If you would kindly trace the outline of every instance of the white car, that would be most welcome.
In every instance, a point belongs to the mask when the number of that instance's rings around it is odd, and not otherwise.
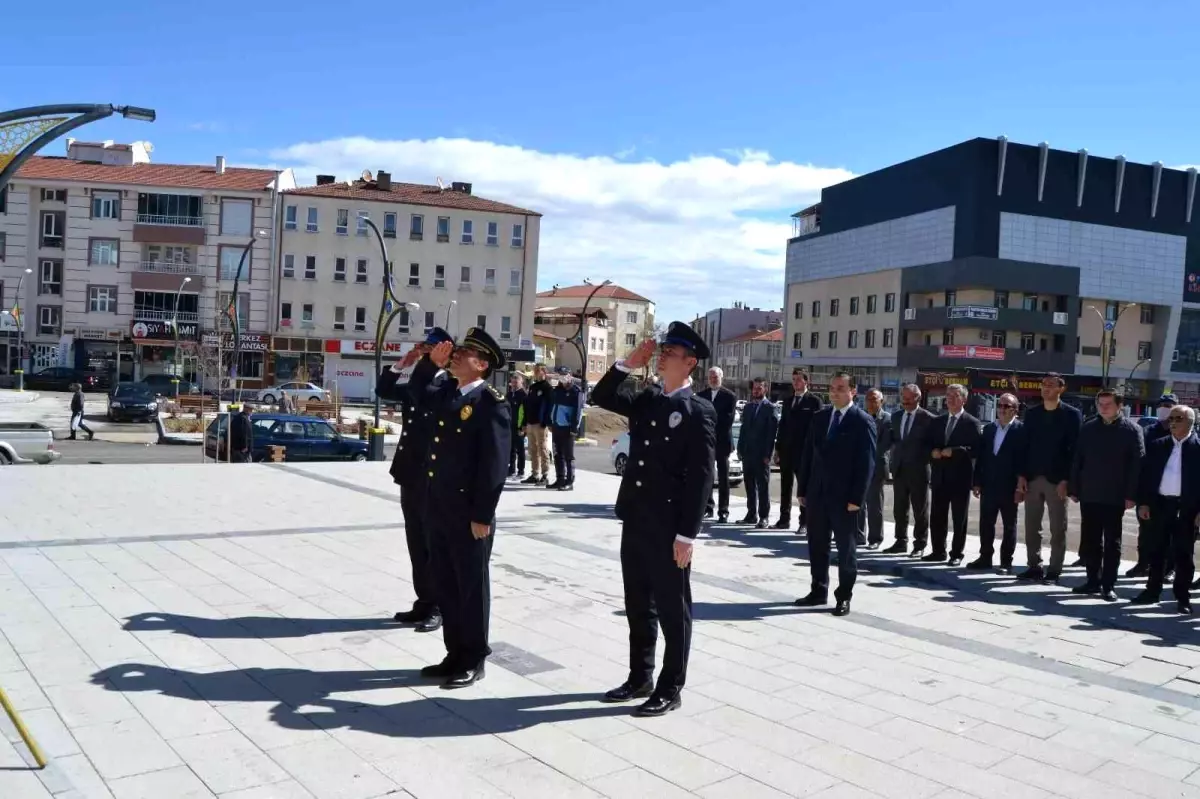
[[[613,440],[610,451],[610,462],[612,467],[617,475],[623,475],[628,460],[629,446],[629,432],[625,432]],[[743,479],[743,469],[736,451],[730,453],[729,462],[729,481],[731,486],[739,486]],[[740,428],[740,424],[733,424],[733,442],[735,449],[738,435]]]
[[[294,401],[328,401],[328,392],[315,384],[307,382],[290,382],[260,390],[257,395],[257,400],[267,404],[275,404],[280,397],[286,394]]]

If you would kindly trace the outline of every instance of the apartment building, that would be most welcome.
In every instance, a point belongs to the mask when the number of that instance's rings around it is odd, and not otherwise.
[[[998,391],[1012,374],[1056,371],[1068,376],[1069,391],[1094,392],[1106,377],[1134,397],[1149,398],[1169,386],[1188,397],[1200,394],[1200,237],[1193,211],[1197,172],[1113,159],[1000,140],[972,140],[824,189],[820,203],[797,213],[787,252],[784,365],[812,369],[815,381],[837,369],[849,369],[861,385],[892,387],[923,374],[933,390],[946,383],[939,375],[968,380],[977,391]],[[1035,392],[1035,380],[1021,390]]]
[[[390,357],[403,353],[435,326],[442,326],[458,338],[475,325],[490,332],[515,364],[534,360],[533,325],[541,214],[474,195],[471,183],[454,183],[447,187],[394,182],[388,172],[366,173],[360,179],[340,183],[331,176],[317,176],[317,185],[286,191],[281,202],[279,259],[274,277],[277,299],[268,324],[273,334],[267,367],[275,380],[312,379],[351,397],[371,396],[374,374],[366,362],[373,359],[384,266],[378,241],[364,220],[369,219],[380,228],[393,269],[394,288],[401,301],[419,304],[419,310],[402,310],[385,339]]]
[[[68,139],[66,157],[42,156],[26,162],[0,196],[0,302],[9,321],[0,331],[10,344],[18,337],[11,312],[18,303],[26,350],[23,366],[33,371],[57,365],[105,369],[128,381],[177,368],[190,378],[207,371],[202,343],[206,333],[217,342],[229,326],[220,313],[228,304],[235,274],[242,263],[238,313],[243,331],[267,331],[277,193],[295,186],[291,171],[232,168],[219,155],[211,165],[153,164],[150,144],[89,143]],[[246,345],[238,373],[253,380],[263,375],[263,348]],[[183,344],[176,358],[176,339]]]
[[[751,380],[762,377],[770,384],[782,382],[782,352],[783,330],[779,327],[773,330],[750,330],[720,342],[714,351],[713,365],[720,367],[724,374],[725,385],[743,397],[749,397]]]
[[[763,331],[782,326],[784,313],[780,310],[765,310],[749,307],[743,302],[735,302],[732,307],[713,309],[693,320],[691,326],[705,340],[711,353],[715,353],[722,342],[753,330]],[[701,374],[716,361],[707,359],[698,363],[697,374]]]
[[[583,374],[583,369],[580,359],[580,350],[574,343],[580,332],[580,315],[583,306],[539,306],[535,312],[535,325],[537,330],[555,340],[554,363],[558,366],[565,366],[576,374]],[[583,353],[587,360],[586,379],[591,383],[598,381],[610,367],[611,338],[614,333],[614,328],[603,309],[589,306],[582,336]]]
[[[655,305],[651,300],[619,285],[611,284],[598,289],[588,305],[589,310],[597,307],[603,311],[611,326],[605,370],[644,339],[655,335]],[[549,290],[537,293],[539,307],[580,307],[596,287],[586,284],[563,287],[556,286]]]

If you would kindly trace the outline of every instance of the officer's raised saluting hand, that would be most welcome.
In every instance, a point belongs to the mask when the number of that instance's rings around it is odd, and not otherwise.
[[[429,354],[430,360],[439,368],[444,368],[449,364],[454,348],[453,342],[447,341],[443,341],[433,347]]]
[[[657,347],[657,345],[654,339],[649,338],[642,341],[638,347],[625,358],[625,366],[632,370],[640,369],[646,367],[649,363]]]
[[[405,370],[412,367],[419,360],[423,353],[423,349],[419,345],[409,350],[403,357],[399,363],[399,370]]]

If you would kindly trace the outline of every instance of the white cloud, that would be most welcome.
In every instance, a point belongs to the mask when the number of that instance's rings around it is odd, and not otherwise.
[[[597,156],[545,152],[471,139],[383,140],[355,137],[293,145],[270,153],[271,159],[296,170],[299,183],[311,183],[316,174],[333,174],[344,180],[359,176],[364,168],[388,170],[395,180],[431,184],[435,179],[472,181],[476,194],[543,212],[538,287],[608,278],[657,302],[660,317],[690,319],[693,314],[741,300],[755,307],[776,308],[782,303],[784,256],[792,212],[817,200],[821,188],[853,177],[847,170],[774,160],[765,151],[749,149],[726,151],[724,155],[699,154],[669,163],[623,160],[633,153]]]

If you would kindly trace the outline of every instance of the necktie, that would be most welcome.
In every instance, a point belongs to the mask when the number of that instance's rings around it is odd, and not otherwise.
[[[903,440],[907,439],[908,436],[911,429],[912,417],[911,413],[906,412],[904,417],[901,438]]]
[[[827,438],[832,438],[833,435],[841,419],[842,412],[839,410],[835,410],[832,416],[827,436]]]
[[[945,441],[948,445],[955,427],[957,418],[956,416],[950,416],[945,432]]]

